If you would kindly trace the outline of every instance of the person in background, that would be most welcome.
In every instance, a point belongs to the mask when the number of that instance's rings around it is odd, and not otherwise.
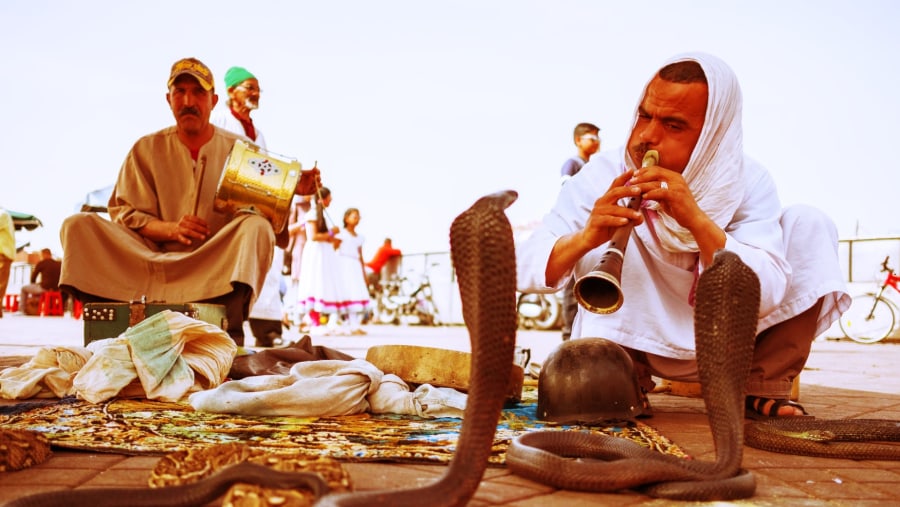
[[[20,300],[26,303],[34,299],[39,299],[41,294],[46,291],[58,291],[62,262],[53,258],[52,251],[47,248],[41,249],[41,260],[35,265],[30,278],[30,284],[22,285]],[[67,295],[63,294],[63,302],[64,308],[66,303]],[[36,315],[38,311],[26,312]]]
[[[577,154],[565,161],[560,170],[561,179],[563,183],[579,172],[580,170],[601,147],[601,141],[599,136],[600,128],[593,124],[584,122],[577,124],[573,131],[573,141],[577,149]]]
[[[365,240],[356,230],[360,220],[359,210],[355,208],[349,208],[344,212],[343,223],[343,230],[339,233],[340,244],[338,250],[339,270],[342,281],[339,287],[341,292],[342,312],[347,318],[348,330],[351,335],[366,335],[361,325],[364,317],[369,310],[370,296],[367,284],[366,270],[361,250]]]
[[[250,114],[259,107],[260,90],[257,78],[244,68],[235,66],[227,70],[224,79],[227,96],[226,109],[219,108],[211,117],[211,123],[228,131],[245,136],[262,149],[267,149],[262,132],[256,128]],[[281,343],[284,317],[281,271],[283,266],[284,250],[276,246],[273,253],[273,263],[266,275],[263,286],[251,308],[247,318],[257,346],[270,347]]]
[[[338,323],[336,318],[341,306],[339,285],[340,281],[337,250],[340,246],[341,240],[336,236],[341,230],[336,226],[328,227],[326,208],[330,205],[332,198],[331,191],[326,187],[320,187],[314,198],[311,212],[307,214],[307,222],[306,226],[307,242],[302,254],[301,269],[303,275],[299,280],[297,293],[299,311],[308,317],[311,335],[331,334],[335,330]],[[323,324],[323,315],[328,315],[328,329]]]
[[[301,264],[302,254],[306,241],[306,217],[311,208],[312,196],[302,196],[296,195],[292,201],[288,224],[288,232],[290,236],[290,240],[288,245],[285,249],[285,265],[284,270],[289,274],[294,288],[298,284],[301,272]]]
[[[365,264],[367,271],[367,277],[368,285],[370,289],[370,293],[377,292],[378,283],[382,280],[382,270],[389,261],[402,257],[402,250],[393,247],[391,238],[385,238],[383,243],[378,249],[371,260]]]
[[[261,91],[258,80],[254,75],[245,68],[236,66],[227,69],[224,80],[227,96],[225,109],[220,109],[212,116],[211,123],[229,131],[241,134],[263,149],[267,149],[264,136],[254,123],[251,117],[251,112],[258,109]]]
[[[140,138],[126,156],[108,204],[109,220],[94,213],[78,213],[67,218],[61,227],[60,236],[64,251],[60,287],[85,303],[111,301],[154,301],[172,303],[201,303],[220,304],[225,307],[228,333],[240,347],[244,340],[243,323],[247,318],[251,303],[260,292],[277,243],[287,245],[287,231],[277,237],[270,222],[261,215],[246,213],[230,216],[214,211],[214,198],[228,157],[238,135],[216,127],[208,121],[217,102],[212,71],[196,58],[184,58],[174,63],[168,76],[166,99],[175,120],[175,125]],[[316,168],[302,173],[294,193],[311,195],[320,184],[319,172]]]
[[[311,207],[312,196],[303,196],[295,195],[291,203],[287,227],[289,238],[288,245],[284,248],[282,274],[289,277],[290,283],[287,289],[287,295],[285,299],[285,306],[284,325],[289,328],[293,325],[298,325],[298,331],[302,334],[309,331],[308,323],[297,304],[297,291],[301,274],[302,254],[307,241],[306,234],[306,217]]]
[[[653,376],[683,382],[698,382],[694,333],[694,287],[702,271],[712,263],[715,252],[723,248],[736,254],[759,277],[761,292],[758,329],[750,375],[745,386],[747,418],[805,416],[805,408],[790,400],[791,384],[806,363],[814,338],[826,330],[851,305],[838,260],[837,230],[832,220],[817,209],[802,205],[782,208],[773,178],[764,167],[745,154],[742,143],[742,96],[736,75],[725,62],[707,53],[689,53],[672,58],[648,81],[639,100],[626,146],[595,157],[561,188],[556,203],[535,232],[516,247],[519,290],[549,292],[592,270],[606,250],[605,246],[618,228],[633,226],[620,276],[625,302],[615,313],[596,314],[579,307],[571,338],[602,337],[621,345],[633,359],[640,389],[648,393],[654,386]],[[639,211],[624,206],[625,198],[640,197],[643,203]],[[657,163],[641,167],[648,150],[659,152]]]
[[[12,264],[15,260],[16,248],[15,244],[14,225],[11,215],[6,209],[0,207],[0,298],[5,298],[9,280]],[[0,318],[2,318],[4,305],[0,303]]]
[[[256,347],[271,347],[281,345],[283,341],[283,333],[284,309],[283,300],[286,287],[281,270],[283,263],[284,250],[276,247],[273,253],[272,264],[266,275],[262,290],[250,310],[248,318],[250,329],[254,337]]]
[[[573,141],[577,149],[577,154],[565,162],[560,170],[561,178],[563,183],[575,176],[594,154],[600,150],[601,142],[599,135],[600,128],[590,123],[579,123],[573,130]],[[572,327],[578,307],[578,303],[574,295],[574,279],[570,279],[563,290],[562,319],[562,341],[570,339]]]

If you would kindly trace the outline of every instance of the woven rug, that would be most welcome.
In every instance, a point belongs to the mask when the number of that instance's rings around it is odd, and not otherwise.
[[[452,458],[462,420],[450,418],[427,419],[411,416],[362,414],[353,416],[310,418],[284,417],[259,417],[196,412],[188,404],[135,400],[113,400],[102,404],[66,399],[50,403],[36,402],[5,406],[0,412],[0,426],[37,431],[45,435],[53,447],[134,455],[162,455],[172,452],[203,448],[214,444],[239,443],[276,452],[295,450],[349,462],[376,461],[415,463],[447,463]],[[536,389],[526,385],[522,402],[504,409],[498,426],[490,465],[499,466],[505,464],[505,452],[511,439],[526,432],[540,430],[596,432],[632,440],[646,447],[675,456],[687,457],[681,449],[651,427],[642,423],[601,428],[547,423],[535,420],[536,406]]]

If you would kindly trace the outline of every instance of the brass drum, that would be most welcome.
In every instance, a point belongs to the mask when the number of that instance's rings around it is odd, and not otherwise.
[[[214,205],[216,211],[234,214],[243,213],[254,213],[266,217],[272,224],[274,230],[277,234],[285,228],[289,217],[290,206],[301,171],[301,164],[295,160],[280,157],[244,140],[236,140],[231,153],[226,160],[224,169],[217,188]]]

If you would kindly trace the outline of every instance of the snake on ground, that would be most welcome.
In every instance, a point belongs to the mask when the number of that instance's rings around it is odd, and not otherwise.
[[[482,197],[454,220],[450,232],[451,255],[458,279],[464,320],[469,332],[472,350],[471,381],[457,450],[443,477],[428,486],[411,489],[332,494],[317,474],[281,473],[250,463],[235,465],[190,485],[163,488],[81,489],[44,493],[13,500],[7,507],[44,507],[69,504],[74,507],[137,506],[181,507],[206,504],[222,495],[232,484],[240,482],[275,488],[308,488],[321,497],[316,506],[416,506],[424,504],[443,507],[466,505],[475,493],[487,466],[513,360],[517,322],[515,303],[516,267],[512,229],[504,211],[518,197],[514,191],[504,191]],[[651,496],[699,500],[744,498],[754,495],[755,477],[741,468],[743,429],[743,387],[750,368],[759,308],[759,281],[755,274],[733,253],[721,250],[700,278],[696,292],[695,326],[698,369],[716,450],[716,462],[708,463],[681,459],[655,452],[623,439],[575,432],[534,432],[516,438],[507,450],[507,465],[514,473],[561,488],[595,491],[637,489]]]

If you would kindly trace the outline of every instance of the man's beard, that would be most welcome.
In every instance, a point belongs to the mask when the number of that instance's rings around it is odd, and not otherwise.
[[[258,101],[253,102],[250,98],[246,98],[245,101],[244,106],[250,110],[254,110],[258,109]]]

